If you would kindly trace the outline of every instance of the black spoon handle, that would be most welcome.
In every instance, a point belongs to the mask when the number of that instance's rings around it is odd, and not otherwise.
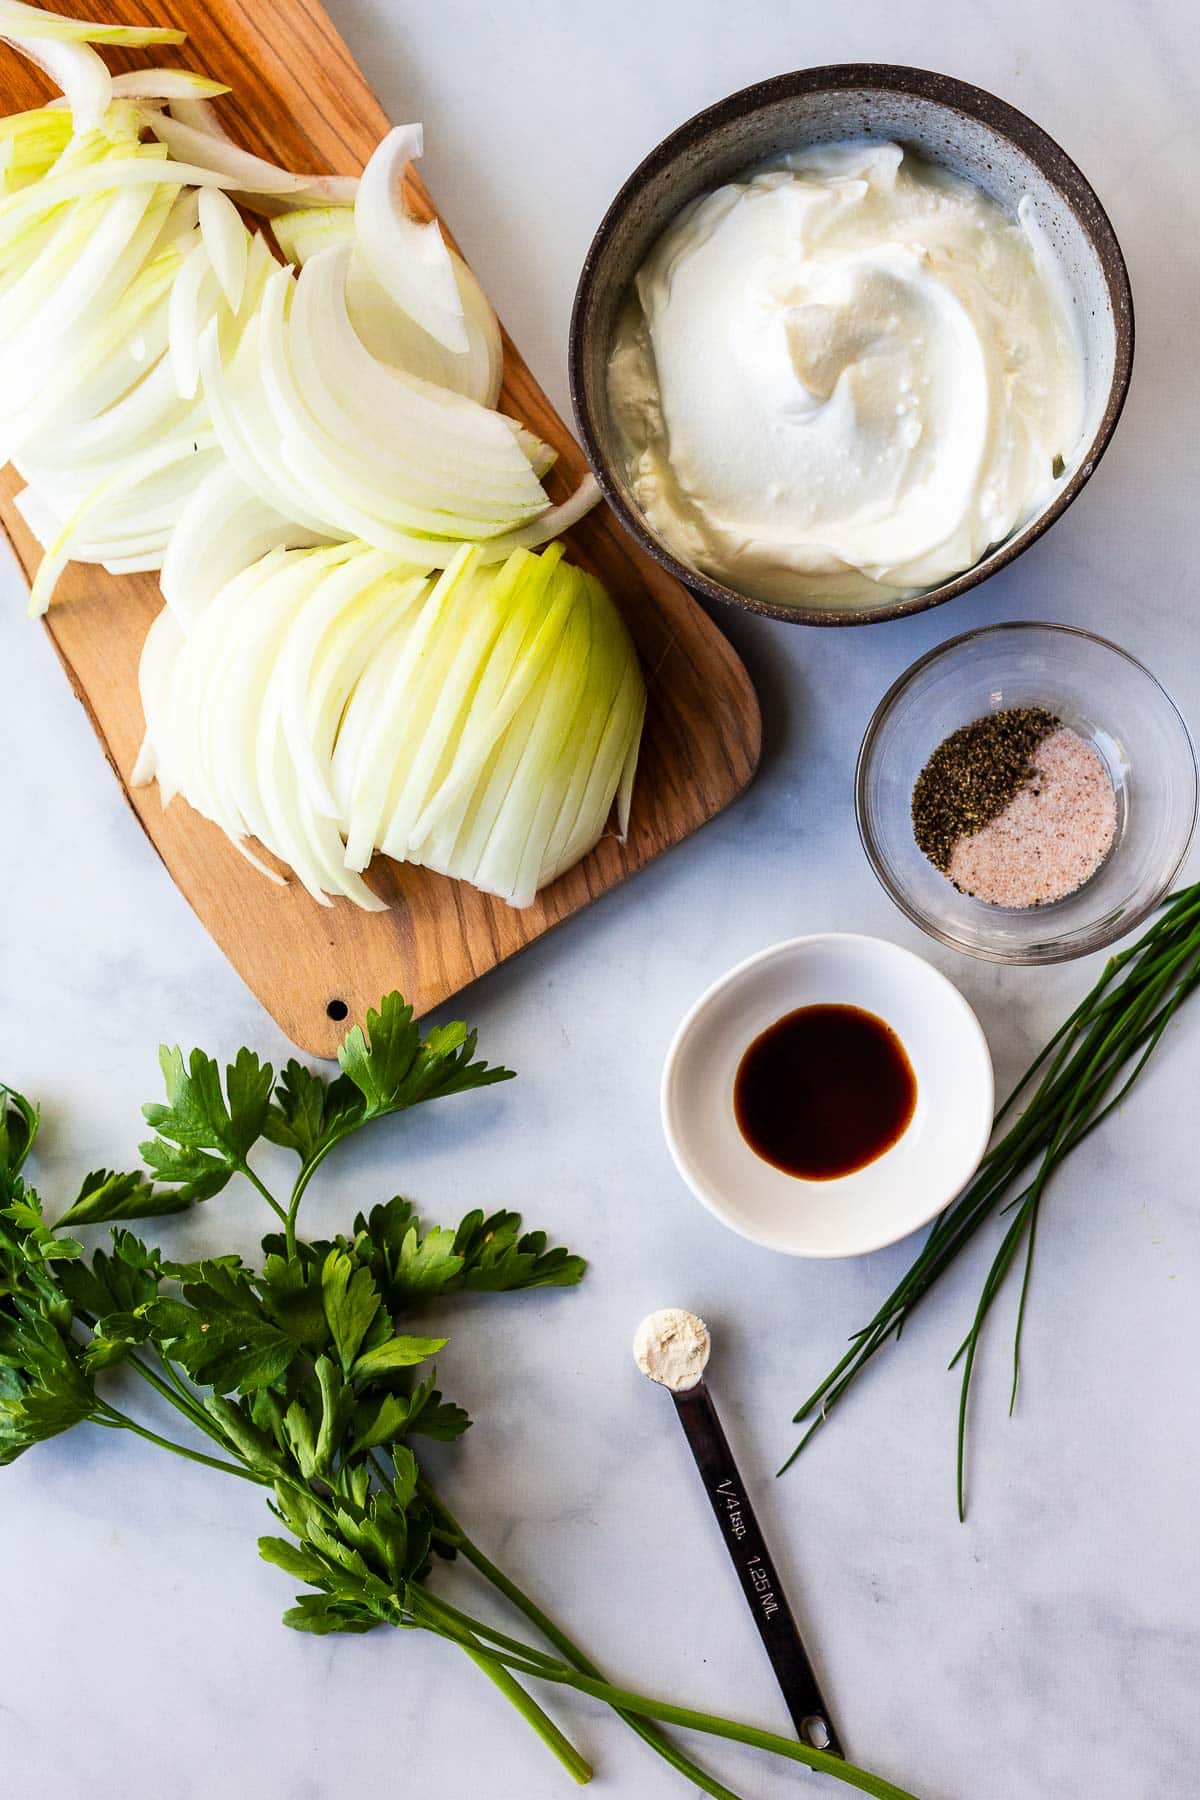
[[[690,1389],[672,1393],[677,1411],[726,1544],[800,1740],[838,1756],[844,1754],[813,1670],[706,1385],[702,1382]]]

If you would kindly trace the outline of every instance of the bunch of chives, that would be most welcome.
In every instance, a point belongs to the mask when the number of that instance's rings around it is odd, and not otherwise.
[[[794,1415],[794,1422],[813,1421],[779,1473],[789,1467],[881,1347],[899,1332],[916,1306],[998,1207],[1011,1217],[983,1286],[969,1332],[949,1366],[962,1365],[957,1438],[957,1499],[960,1519],[964,1517],[964,1452],[968,1398],[976,1353],[987,1315],[1020,1251],[1023,1261],[1014,1340],[1011,1408],[1016,1396],[1021,1338],[1041,1204],[1049,1179],[1071,1150],[1094,1130],[1126,1096],[1145,1067],[1177,1009],[1200,982],[1200,883],[1174,894],[1156,923],[1138,942],[1109,961],[1100,980],[1029,1067],[995,1118],[998,1129],[1024,1095],[1029,1097],[1022,1113],[994,1142],[969,1185],[936,1222],[916,1259],[868,1324],[851,1338],[851,1347]]]

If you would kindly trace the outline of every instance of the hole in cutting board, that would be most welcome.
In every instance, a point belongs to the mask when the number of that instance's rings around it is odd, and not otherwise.
[[[327,1016],[332,1020],[339,1022],[347,1018],[349,1011],[348,1005],[344,1000],[335,998],[329,1001],[326,1008]]]

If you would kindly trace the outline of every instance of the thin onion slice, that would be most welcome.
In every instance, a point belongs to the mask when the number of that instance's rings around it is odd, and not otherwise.
[[[469,344],[462,303],[450,256],[437,221],[419,222],[404,208],[402,187],[407,162],[422,156],[423,138],[421,125],[396,126],[380,143],[364,170],[354,207],[358,247],[369,269],[393,302],[450,352],[466,354]]]
[[[111,77],[111,95],[114,100],[184,102],[190,98],[196,101],[214,98],[232,92],[229,85],[190,70],[155,66],[118,73]],[[67,109],[65,99],[61,98],[47,102],[47,110]]]
[[[100,127],[112,99],[112,77],[102,58],[86,43],[33,38],[5,25],[4,15],[0,15],[0,39],[9,43],[50,78],[59,87],[70,109],[76,130],[82,134]]]
[[[199,224],[205,249],[217,280],[232,311],[236,313],[240,307],[246,283],[249,241],[249,235],[234,204],[219,189],[204,189],[199,196]]]
[[[182,122],[178,117],[147,111],[143,121],[176,159],[213,171],[224,179],[219,184],[262,199],[288,200],[307,206],[343,201],[355,192],[357,184],[345,178],[293,173],[240,148],[227,138]]]
[[[72,43],[121,45],[131,47],[159,45],[177,45],[185,41],[187,34],[181,29],[166,27],[123,26],[78,19],[50,12],[21,0],[0,0],[0,34],[34,40],[62,41]]]
[[[210,136],[226,142],[233,141],[221,121],[216,108],[206,96],[199,96],[195,98],[172,98],[168,104],[168,111],[178,121]]]

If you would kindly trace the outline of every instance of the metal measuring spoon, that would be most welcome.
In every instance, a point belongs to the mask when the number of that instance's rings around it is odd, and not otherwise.
[[[672,1308],[650,1314],[639,1326],[633,1341],[634,1356],[642,1372],[668,1389],[777,1680],[800,1740],[839,1757],[844,1754],[815,1674],[761,1532],[703,1377],[712,1345],[706,1324],[692,1313]]]

